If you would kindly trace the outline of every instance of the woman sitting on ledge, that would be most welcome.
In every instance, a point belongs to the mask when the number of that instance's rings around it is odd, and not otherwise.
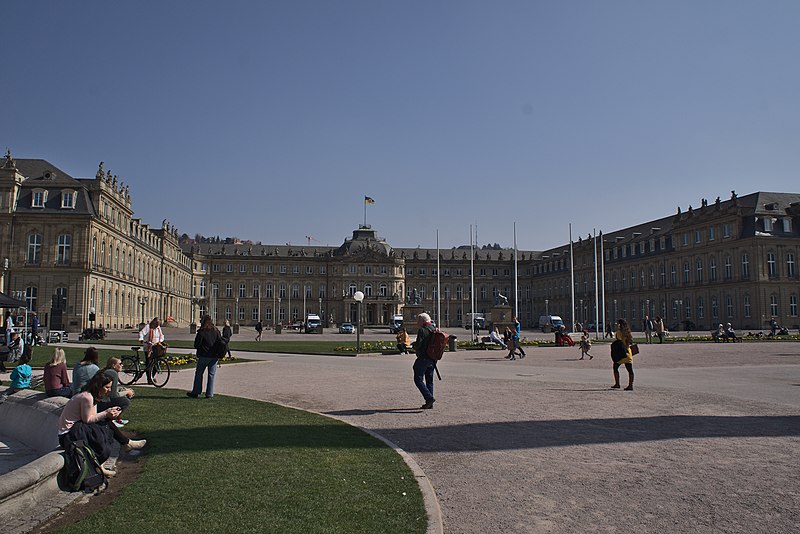
[[[98,400],[110,394],[112,379],[103,373],[97,373],[86,386],[84,391],[77,394],[70,399],[64,407],[58,423],[58,435],[59,443],[66,449],[69,442],[83,440],[92,447],[100,463],[104,463],[111,456],[111,444],[116,440],[122,447],[123,452],[144,447],[146,440],[131,440],[116,426],[109,423],[120,415],[121,409],[116,405],[98,413],[96,404]],[[116,473],[103,467],[103,471],[106,476],[112,476]]]
[[[44,380],[45,390],[48,397],[64,396],[68,398],[72,396],[72,391],[67,369],[64,350],[58,347],[54,349],[51,360],[45,365],[44,372]]]

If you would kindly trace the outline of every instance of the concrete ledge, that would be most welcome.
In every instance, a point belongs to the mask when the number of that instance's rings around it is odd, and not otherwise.
[[[23,390],[8,397],[0,406],[0,433],[3,437],[3,451],[6,456],[0,456],[0,463],[5,464],[6,469],[0,469],[4,474],[0,475],[0,524],[8,524],[21,514],[27,514],[41,502],[60,492],[58,484],[58,475],[64,464],[63,454],[58,449],[57,425],[60,414],[68,399],[61,397],[48,398],[46,394],[29,390]],[[19,460],[27,458],[34,457],[32,461],[19,465]]]

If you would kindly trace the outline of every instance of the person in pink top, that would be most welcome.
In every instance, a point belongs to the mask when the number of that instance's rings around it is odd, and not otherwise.
[[[126,451],[143,448],[147,440],[132,440],[128,437],[116,426],[109,423],[120,415],[121,410],[117,405],[98,413],[96,405],[99,399],[106,397],[110,394],[112,379],[103,373],[97,373],[86,386],[85,390],[73,396],[66,404],[59,419],[58,426],[58,437],[60,445],[66,449],[69,441],[85,440],[93,449],[101,464],[108,459],[110,446],[114,440],[122,446],[122,450]],[[113,476],[115,472],[104,468],[105,476]]]

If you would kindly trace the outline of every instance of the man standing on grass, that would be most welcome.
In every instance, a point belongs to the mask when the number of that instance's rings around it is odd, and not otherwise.
[[[430,315],[426,313],[420,313],[417,318],[418,330],[417,336],[414,347],[417,358],[414,363],[413,367],[414,375],[414,382],[421,393],[425,401],[421,409],[432,409],[435,399],[433,395],[434,383],[433,375],[435,370],[436,362],[428,357],[427,352],[428,345],[435,330]]]

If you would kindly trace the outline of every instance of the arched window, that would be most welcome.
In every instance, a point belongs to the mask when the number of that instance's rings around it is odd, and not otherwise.
[[[63,234],[58,236],[57,262],[58,264],[65,265],[70,263],[71,255],[71,235],[67,234]]]
[[[37,265],[41,263],[42,234],[30,234],[28,238],[27,263],[33,265]]]
[[[372,295],[372,285],[370,284],[365,284],[364,289],[364,293],[365,297],[371,297]]]

